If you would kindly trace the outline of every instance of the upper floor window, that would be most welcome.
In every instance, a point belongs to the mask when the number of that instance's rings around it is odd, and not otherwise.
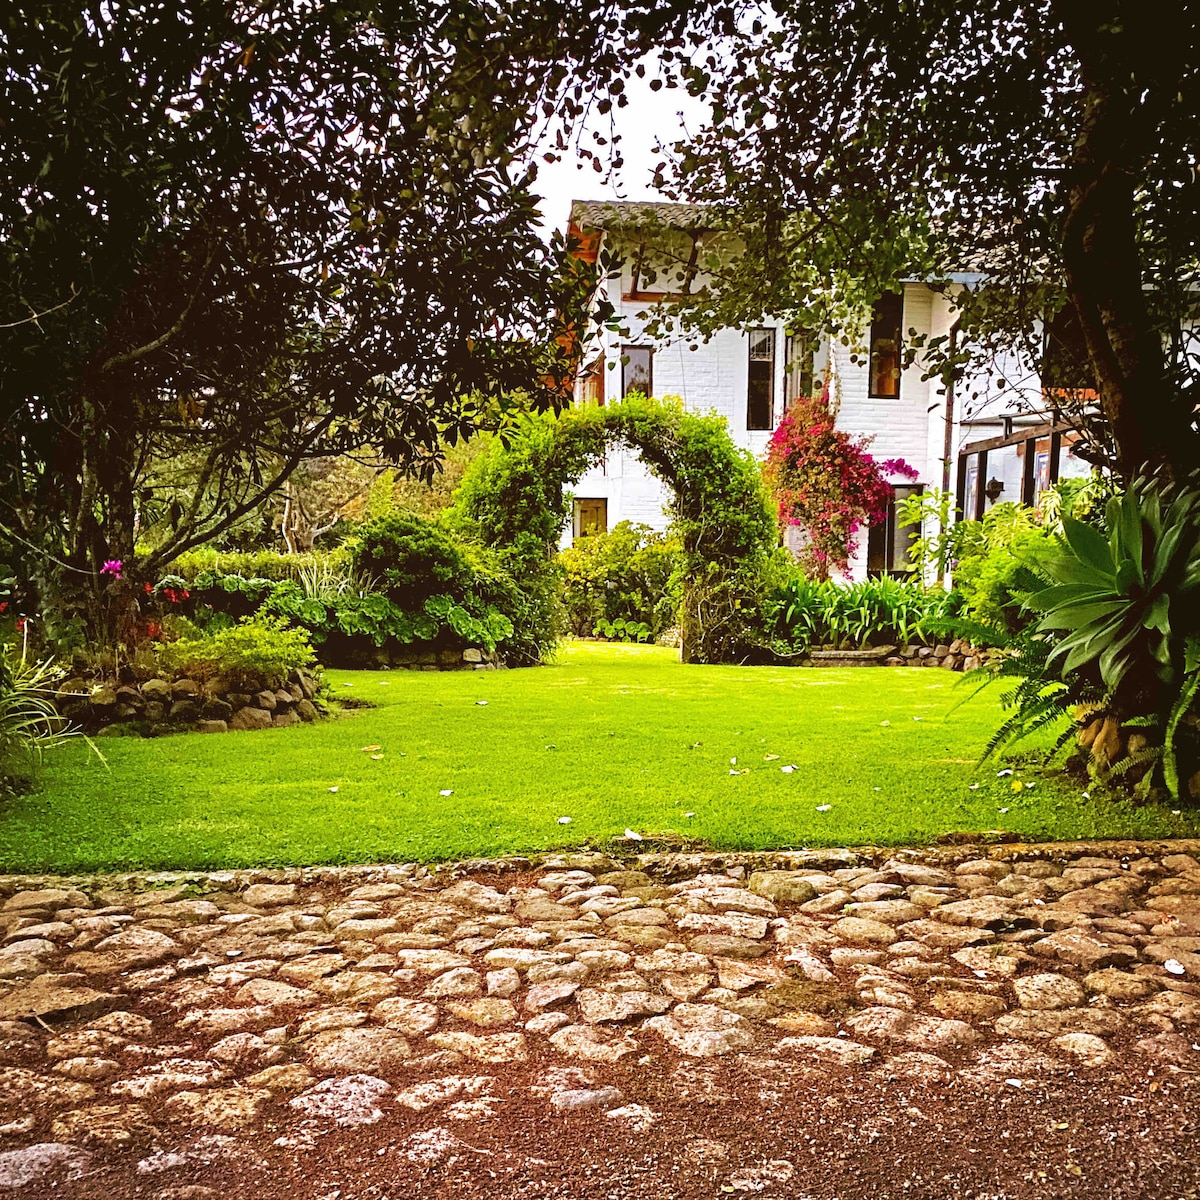
[[[624,398],[635,391],[647,397],[653,396],[653,350],[650,346],[621,346],[622,366],[622,383],[621,393]]]
[[[811,397],[814,389],[814,340],[807,332],[787,335],[785,349],[784,403],[787,409],[797,400]]]
[[[869,363],[869,398],[899,398],[900,392],[903,298],[902,293],[884,293],[875,305],[870,334]]]
[[[749,332],[749,353],[747,407],[747,430],[770,430],[774,423],[775,341],[775,331],[771,329],[756,329]]]

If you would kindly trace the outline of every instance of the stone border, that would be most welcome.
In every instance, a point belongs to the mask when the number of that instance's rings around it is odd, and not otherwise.
[[[1128,858],[1172,854],[1200,855],[1200,838],[1078,841],[955,844],[951,846],[874,846],[767,851],[689,852],[649,852],[621,858],[599,851],[550,851],[532,855],[427,863],[333,865],[109,873],[0,875],[0,898],[22,891],[70,885],[79,888],[155,888],[182,884],[209,885],[210,890],[238,890],[255,883],[371,883],[429,878],[440,880],[542,869],[638,870],[663,881],[731,870],[829,870],[858,865],[876,866],[890,859],[916,855],[922,862],[949,865],[985,858],[1001,862],[1023,859],[1067,860],[1089,856]]]

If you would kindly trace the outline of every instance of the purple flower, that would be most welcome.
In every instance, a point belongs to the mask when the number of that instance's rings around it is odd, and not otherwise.
[[[100,569],[100,574],[109,574],[115,579],[121,579],[123,566],[122,560],[106,560]]]

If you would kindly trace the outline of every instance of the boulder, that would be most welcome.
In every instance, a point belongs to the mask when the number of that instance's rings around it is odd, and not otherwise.
[[[261,708],[247,706],[237,710],[228,724],[231,730],[257,730],[271,727],[273,714]]]

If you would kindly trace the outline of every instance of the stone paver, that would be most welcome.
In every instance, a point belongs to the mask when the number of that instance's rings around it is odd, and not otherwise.
[[[1135,846],[1118,857],[1068,850],[861,858],[848,851],[813,852],[769,869],[719,868],[701,857],[645,858],[635,870],[594,854],[457,878],[412,867],[225,873],[174,880],[0,880],[0,1132],[0,1187],[66,1187],[114,1153],[133,1153],[137,1177],[167,1176],[208,1161],[227,1164],[241,1134],[269,1126],[281,1148],[301,1146],[321,1131],[431,1113],[460,1129],[529,1102],[560,1119],[605,1119],[631,1137],[655,1127],[662,1092],[635,1093],[638,1073],[673,1079],[680,1101],[717,1089],[710,1072],[734,1061],[773,1095],[815,1072],[842,1072],[924,1087],[1048,1087],[1073,1074],[1099,1079],[1131,1072],[1200,1070],[1200,862],[1188,851]],[[413,1133],[412,1162],[450,1152],[458,1135],[442,1127]],[[767,1163],[724,1187],[747,1192],[786,1181],[784,1167]],[[698,1162],[717,1153],[696,1141]]]

